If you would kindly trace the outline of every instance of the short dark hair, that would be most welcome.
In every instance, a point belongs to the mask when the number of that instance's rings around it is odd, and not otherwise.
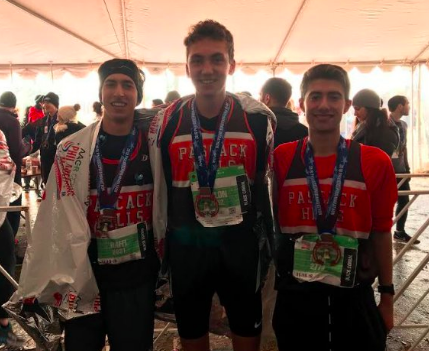
[[[301,94],[301,98],[304,98],[307,91],[310,83],[315,80],[320,79],[333,80],[339,82],[342,86],[344,90],[345,95],[345,99],[349,100],[350,90],[350,81],[347,72],[341,67],[336,65],[328,64],[320,64],[311,68],[304,73],[300,87]]]
[[[263,94],[269,94],[277,103],[282,105],[283,107],[287,104],[291,97],[292,93],[292,86],[284,79],[275,77],[267,80],[263,86],[261,90]]]
[[[407,100],[406,96],[401,95],[397,95],[395,96],[394,96],[388,100],[388,108],[390,112],[394,112],[400,104],[405,105],[407,101]]]
[[[165,99],[165,103],[170,103],[180,98],[181,97],[179,93],[175,90],[167,92],[167,95]]]
[[[158,106],[163,104],[163,103],[162,99],[153,99],[152,102],[154,106]]]
[[[216,21],[212,20],[199,21],[196,25],[191,27],[186,38],[184,40],[184,44],[186,47],[186,56],[188,56],[189,51],[189,47],[193,44],[206,38],[217,41],[226,41],[227,44],[229,60],[232,61],[234,58],[234,44],[233,37],[230,31],[223,25]]]

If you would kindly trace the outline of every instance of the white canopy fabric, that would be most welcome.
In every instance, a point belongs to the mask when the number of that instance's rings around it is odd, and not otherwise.
[[[29,77],[41,71],[68,71],[76,75],[85,74],[106,60],[115,57],[130,58],[144,66],[155,70],[167,68],[177,72],[183,72],[185,57],[184,39],[191,25],[208,18],[221,22],[232,32],[235,42],[236,61],[243,69],[256,67],[270,69],[278,66],[298,70],[305,69],[309,64],[321,62],[335,62],[346,66],[407,65],[426,62],[429,58],[429,0],[203,0],[197,1],[177,0],[1,0],[0,5],[0,27],[1,39],[0,62],[0,76],[16,72]]]

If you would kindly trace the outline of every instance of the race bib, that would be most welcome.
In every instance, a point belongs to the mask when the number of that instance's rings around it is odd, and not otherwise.
[[[242,214],[247,212],[250,209],[251,201],[250,189],[248,179],[243,165],[220,168],[217,171],[213,192],[206,188],[200,188],[198,181],[197,175],[195,171],[189,174],[196,218],[204,227],[215,227],[229,225],[235,225],[240,223],[244,220]]]
[[[353,288],[355,283],[358,252],[358,240],[354,238],[343,236],[331,235],[332,238],[322,240],[321,235],[305,235],[295,241],[293,276],[300,281],[305,282],[319,282],[340,287]]]
[[[103,232],[101,237],[97,237],[98,263],[102,265],[107,264],[118,264],[135,260],[144,259],[146,255],[148,239],[148,231],[145,222],[132,225],[110,231]]]

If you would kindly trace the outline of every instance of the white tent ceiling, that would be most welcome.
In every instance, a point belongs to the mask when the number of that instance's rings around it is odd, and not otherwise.
[[[427,61],[429,57],[429,0],[201,0],[197,1],[177,0],[0,0],[0,31],[1,35],[0,74],[8,74],[12,71],[30,75],[36,71],[68,70],[74,73],[85,72],[98,66],[100,62],[115,57],[128,57],[147,67],[183,70],[185,59],[184,39],[190,25],[208,18],[215,19],[227,26],[235,37],[236,62],[243,67],[260,67],[271,68],[276,66],[299,67],[318,62],[334,62],[353,66],[410,64]]]

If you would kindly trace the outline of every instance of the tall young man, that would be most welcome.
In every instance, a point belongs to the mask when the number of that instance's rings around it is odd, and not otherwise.
[[[227,76],[234,73],[235,66],[233,37],[229,31],[218,22],[208,20],[194,25],[185,40],[187,59],[186,70],[196,89],[196,95],[178,100],[157,116],[152,126],[150,139],[151,157],[155,182],[154,207],[154,229],[163,235],[166,231],[166,260],[169,264],[177,325],[183,348],[187,351],[209,351],[209,317],[213,293],[217,293],[228,316],[234,351],[257,351],[259,347],[262,321],[259,258],[259,233],[253,229],[258,218],[264,218],[268,232],[272,235],[273,227],[267,180],[268,160],[272,146],[274,115],[262,104],[251,98],[235,96],[226,92]]]
[[[397,95],[388,100],[388,106],[390,113],[390,121],[399,128],[399,146],[394,152],[391,158],[395,173],[401,174],[406,173],[410,173],[410,166],[408,161],[407,142],[407,130],[408,126],[406,122],[402,120],[402,116],[409,116],[410,106],[408,99],[405,96]],[[411,236],[405,231],[405,226],[408,214],[408,209],[396,223],[396,229],[394,233],[394,238],[396,241],[407,242],[411,240]],[[398,198],[395,214],[397,216],[409,202],[409,196],[402,196],[401,194]],[[407,179],[400,187],[398,190],[405,191],[409,191],[410,187],[409,183],[410,179]],[[419,239],[414,241],[415,244],[420,243]],[[402,180],[398,178],[397,180],[398,184]]]
[[[22,272],[18,296],[37,298],[39,302],[55,306],[66,316],[65,329],[65,346],[68,351],[102,351],[107,334],[112,350],[152,350],[154,319],[154,289],[159,265],[152,228],[152,202],[153,184],[145,130],[136,122],[135,107],[142,101],[144,76],[132,60],[114,59],[101,64],[98,71],[100,80],[100,98],[104,106],[103,119],[77,132],[59,144],[54,163],[55,172],[51,172],[45,193],[33,231],[32,240]]]
[[[349,97],[350,85],[347,73],[339,66],[324,64],[313,67],[304,74],[301,86],[300,106],[305,113],[309,127],[309,138],[279,146],[274,153],[274,167],[277,186],[276,196],[278,225],[280,230],[276,256],[277,279],[276,286],[278,293],[273,320],[273,324],[280,351],[303,349],[326,351],[331,350],[364,350],[381,351],[385,349],[386,335],[393,325],[392,245],[390,232],[392,224],[393,207],[397,197],[395,176],[389,157],[379,149],[363,145],[344,139],[340,134],[340,121],[351,105]],[[377,275],[380,284],[381,299],[377,309],[371,284]]]

